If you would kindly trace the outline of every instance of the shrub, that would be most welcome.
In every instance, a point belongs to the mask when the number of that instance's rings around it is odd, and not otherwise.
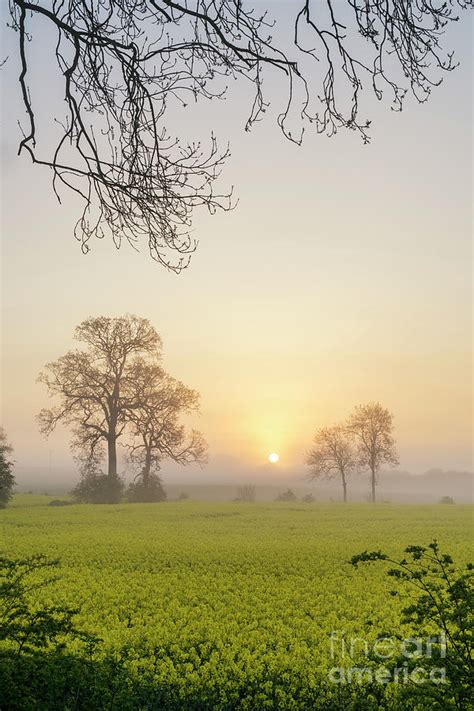
[[[285,502],[293,502],[297,500],[297,498],[295,494],[292,490],[288,488],[288,489],[283,492],[282,492],[277,496],[276,501]]]
[[[94,503],[107,504],[118,503],[122,497],[124,486],[123,480],[118,477],[110,477],[103,474],[90,473],[83,476],[71,493],[75,500],[82,503]]]
[[[250,502],[254,502],[256,499],[256,489],[255,485],[251,484],[247,484],[239,487],[235,501]]]
[[[156,474],[150,474],[148,482],[146,483],[141,479],[130,484],[126,493],[127,498],[130,503],[149,503],[158,502],[166,500],[167,496],[162,484],[160,477]]]

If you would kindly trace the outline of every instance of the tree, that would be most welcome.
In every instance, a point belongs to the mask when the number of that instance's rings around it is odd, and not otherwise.
[[[117,479],[117,440],[122,436],[133,412],[141,405],[140,385],[133,380],[135,360],[143,355],[157,360],[161,355],[161,339],[148,320],[129,315],[121,318],[96,317],[85,320],[75,330],[75,339],[86,344],[86,350],[70,351],[56,361],[49,363],[38,380],[46,385],[50,396],[59,398],[59,405],[51,409],[43,409],[39,415],[40,428],[44,434],[49,435],[60,421],[74,427],[73,447],[81,451],[83,457],[93,459],[97,457],[98,449],[105,443],[107,450],[108,467],[107,476],[112,486]]]
[[[361,405],[356,407],[348,422],[348,429],[355,437],[357,444],[357,454],[358,464],[369,469],[371,480],[371,501],[375,502],[375,492],[381,465],[385,463],[397,466],[399,462],[395,446],[395,441],[393,437],[393,415],[378,402],[374,402],[365,405]]]
[[[130,488],[130,497],[135,501],[151,501],[162,500],[165,496],[159,475],[162,462],[167,459],[184,466],[194,463],[205,464],[207,446],[201,434],[194,429],[188,434],[185,427],[179,420],[182,416],[197,410],[199,406],[199,394],[179,381],[168,375],[159,365],[138,361],[134,364],[133,375],[135,382],[142,383],[140,406],[131,413],[131,428],[132,438],[129,448],[131,461],[139,467],[139,472]]]
[[[340,477],[343,489],[343,501],[347,502],[347,476],[357,470],[357,464],[353,445],[345,428],[338,425],[319,429],[314,436],[314,445],[307,458],[307,463],[310,468],[309,480],[324,478],[329,479]]]
[[[7,442],[6,434],[3,428],[0,426],[0,508],[5,508],[11,498],[13,489],[15,482],[15,478],[12,472],[13,468],[13,463],[9,457],[13,449]]]
[[[285,20],[275,27],[265,8],[238,0],[80,0],[9,0],[12,29],[17,33],[20,89],[26,117],[18,152],[27,154],[33,163],[52,168],[54,191],[59,200],[61,185],[73,190],[85,206],[76,226],[76,235],[87,252],[91,237],[102,237],[107,230],[118,248],[124,239],[134,245],[144,238],[154,259],[176,272],[186,267],[196,244],[189,235],[194,208],[205,206],[212,212],[231,207],[229,192],[213,188],[229,150],[220,151],[212,133],[207,152],[198,143],[169,136],[165,123],[175,123],[176,107],[185,107],[191,101],[223,99],[229,79],[245,79],[254,89],[246,130],[262,118],[270,103],[264,88],[271,73],[284,80],[277,121],[285,137],[300,145],[306,125],[333,136],[341,127],[357,131],[367,143],[370,121],[360,117],[360,101],[364,89],[374,92],[377,99],[388,98],[394,110],[400,111],[407,91],[421,103],[427,100],[432,90],[456,65],[452,53],[441,46],[446,27],[458,18],[457,11],[471,6],[471,0],[441,2],[381,0],[302,0],[287,6]],[[30,41],[41,31],[42,44],[49,43],[52,61],[47,77],[58,77],[65,104],[63,116],[42,115],[32,86]],[[51,143],[42,142],[39,127],[50,123]]]

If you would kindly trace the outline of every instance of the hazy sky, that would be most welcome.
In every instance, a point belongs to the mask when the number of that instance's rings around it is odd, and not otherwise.
[[[232,466],[277,476],[277,468],[300,472],[315,428],[345,417],[357,403],[378,399],[394,413],[402,468],[417,472],[433,467],[471,468],[471,299],[472,87],[471,28],[466,21],[451,34],[462,66],[435,91],[429,104],[419,106],[410,101],[401,116],[370,101],[366,109],[374,120],[371,145],[365,147],[354,133],[341,133],[333,139],[308,134],[302,149],[286,141],[269,118],[248,134],[243,129],[248,107],[245,94],[235,92],[225,104],[210,104],[178,124],[188,137],[211,126],[223,143],[230,138],[232,151],[222,179],[223,186],[233,184],[240,203],[231,214],[198,215],[193,227],[200,244],[189,269],[178,276],[164,271],[148,257],[145,244],[139,255],[126,245],[118,252],[109,241],[96,242],[86,257],[71,234],[79,207],[66,193],[61,207],[52,194],[48,171],[32,167],[26,156],[16,157],[19,134],[17,118],[23,118],[14,56],[3,70],[2,142],[3,158],[2,218],[3,350],[2,421],[14,446],[19,468],[49,467],[58,473],[72,471],[67,432],[59,431],[46,442],[38,434],[34,416],[48,401],[43,387],[34,381],[43,365],[71,348],[73,327],[89,315],[134,313],[150,319],[164,339],[164,363],[170,373],[202,393],[202,414],[195,422],[210,443],[209,470],[192,472],[197,481],[225,477],[226,457]],[[272,470],[264,463],[270,450],[280,453],[281,464]],[[8,55],[14,37],[5,34]],[[35,72],[45,69],[40,55]]]

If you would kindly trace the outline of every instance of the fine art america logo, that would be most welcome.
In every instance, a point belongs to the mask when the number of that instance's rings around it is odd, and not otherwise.
[[[388,636],[379,637],[374,642],[358,637],[346,637],[344,631],[332,631],[329,639],[331,659],[334,665],[330,670],[328,676],[333,684],[372,683],[386,684],[390,683],[405,684],[409,682],[417,684],[424,684],[428,683],[441,684],[446,682],[446,669],[442,666],[434,666],[434,658],[441,663],[446,655],[446,637],[444,633],[424,638],[409,637],[405,639],[398,639]],[[363,658],[364,662],[355,664],[355,660]]]

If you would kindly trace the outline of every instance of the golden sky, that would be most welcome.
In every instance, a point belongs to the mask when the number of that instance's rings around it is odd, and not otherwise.
[[[150,319],[164,339],[164,364],[171,373],[202,393],[202,414],[195,422],[211,444],[209,470],[192,474],[205,482],[225,456],[250,469],[263,465],[270,451],[281,454],[278,466],[300,471],[315,428],[344,418],[356,404],[378,399],[394,413],[402,468],[417,472],[433,466],[462,469],[471,467],[471,219],[472,173],[469,32],[465,29],[454,35],[463,66],[446,80],[426,106],[410,103],[400,116],[370,103],[374,123],[372,144],[364,147],[355,134],[341,134],[332,139],[308,135],[302,149],[284,141],[270,118],[247,135],[243,130],[246,113],[239,94],[226,103],[203,108],[195,122],[182,122],[181,131],[201,130],[211,122],[223,143],[230,138],[233,152],[222,177],[224,186],[233,184],[240,203],[232,213],[214,215],[200,214],[193,225],[200,244],[189,269],[179,276],[167,273],[148,258],[145,244],[138,255],[126,245],[118,252],[109,241],[94,243],[89,255],[83,256],[72,234],[77,205],[66,193],[61,207],[52,194],[48,172],[32,168],[25,156],[17,159],[19,100],[15,65],[9,65],[4,89],[2,223],[3,328],[2,419],[21,467],[47,467],[52,456],[56,467],[72,470],[65,431],[60,431],[47,443],[39,436],[33,416],[47,403],[45,391],[34,380],[44,364],[71,348],[73,327],[88,316],[133,313]]]

